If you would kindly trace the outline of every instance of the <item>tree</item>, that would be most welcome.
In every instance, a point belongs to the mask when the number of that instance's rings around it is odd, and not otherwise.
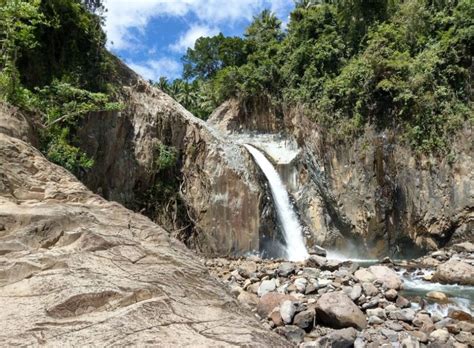
[[[184,67],[184,71],[183,75],[185,79],[196,78],[207,80],[213,77],[217,71],[228,66],[239,66],[245,63],[246,59],[246,53],[244,47],[244,42],[241,38],[235,37],[226,37],[222,33],[213,37],[201,37],[196,42],[194,48],[188,48],[186,55],[183,57]]]

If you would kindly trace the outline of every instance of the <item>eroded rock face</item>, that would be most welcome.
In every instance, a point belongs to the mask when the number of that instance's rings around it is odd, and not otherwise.
[[[0,133],[0,340],[4,346],[34,346],[38,345],[59,346],[123,346],[127,345],[204,346],[288,346],[288,342],[267,331],[222,288],[208,273],[202,264],[180,243],[169,237],[168,233],[145,217],[128,210],[116,203],[108,202],[91,192],[64,169],[50,163],[34,148],[21,140]]]
[[[81,146],[96,162],[95,167],[82,175],[80,179],[91,189],[107,199],[119,202],[134,210],[143,209],[138,202],[153,207],[153,199],[146,195],[157,184],[156,171],[157,145],[162,144],[173,147],[178,153],[176,173],[178,184],[174,189],[178,194],[178,200],[169,204],[161,204],[170,210],[163,213],[169,217],[160,222],[171,232],[176,231],[187,244],[209,255],[238,255],[251,251],[259,251],[261,236],[272,239],[274,230],[272,213],[258,179],[259,172],[250,156],[243,148],[230,142],[191,114],[166,94],[137,78],[134,84],[123,88],[125,109],[121,112],[95,113],[86,117],[78,138],[85,139]]]

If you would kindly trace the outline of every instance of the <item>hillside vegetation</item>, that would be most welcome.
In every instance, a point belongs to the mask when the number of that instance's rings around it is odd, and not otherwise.
[[[215,107],[230,97],[237,97],[243,100],[251,98],[268,98],[272,103],[300,107],[314,120],[340,137],[356,136],[366,124],[373,124],[379,129],[394,129],[402,134],[402,138],[416,150],[441,153],[447,151],[450,137],[468,120],[473,121],[472,95],[474,28],[474,3],[470,0],[424,0],[320,1],[298,0],[285,31],[282,27],[282,22],[267,10],[256,17],[247,29],[243,38],[219,36],[199,39],[183,58],[184,70],[183,79],[168,83],[163,77],[157,84],[200,117],[206,118]]]

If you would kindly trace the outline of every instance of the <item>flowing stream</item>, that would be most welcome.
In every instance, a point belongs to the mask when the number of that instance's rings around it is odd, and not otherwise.
[[[247,144],[242,145],[249,151],[257,164],[263,172],[269,183],[272,195],[276,209],[279,222],[283,230],[284,237],[286,244],[286,255],[288,260],[293,261],[301,261],[309,257],[303,238],[302,228],[290,202],[289,196],[285,186],[282,181],[278,173],[270,161],[266,157],[266,156],[254,147]]]

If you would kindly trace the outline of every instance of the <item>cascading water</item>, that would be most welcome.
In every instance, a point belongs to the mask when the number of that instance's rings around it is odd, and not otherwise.
[[[261,168],[269,183],[271,191],[276,208],[278,218],[283,230],[284,237],[286,244],[286,254],[289,261],[301,261],[309,257],[304,241],[302,232],[302,228],[294,211],[291,205],[288,193],[278,173],[270,161],[258,150],[252,146],[244,143],[244,146],[250,153],[259,167]]]

